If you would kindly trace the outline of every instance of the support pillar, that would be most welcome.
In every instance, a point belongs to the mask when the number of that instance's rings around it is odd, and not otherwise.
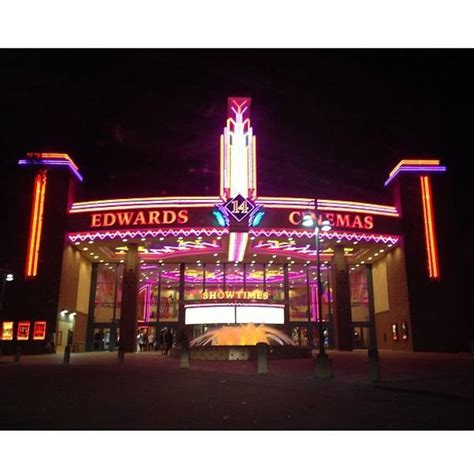
[[[348,265],[344,253],[344,247],[341,245],[336,245],[332,262],[333,287],[334,299],[333,309],[334,313],[334,324],[335,346],[337,350],[345,351],[349,351],[353,349],[353,338],[351,308],[351,300]]]
[[[375,315],[374,292],[373,284],[372,265],[370,264],[366,264],[367,286],[369,314],[369,338],[368,361],[368,376],[370,381],[378,381],[380,377],[379,368],[379,358],[376,335],[376,320]]]
[[[288,264],[285,263],[283,266],[284,274],[284,299],[285,303],[284,312],[284,331],[287,335],[291,336],[290,321],[290,308],[289,281]]]
[[[128,244],[128,250],[124,265],[122,289],[122,299],[120,325],[120,346],[123,352],[134,352],[136,349],[136,329],[137,315],[139,263],[138,252],[138,244]]]
[[[98,264],[94,263],[92,267],[91,280],[90,290],[89,297],[88,316],[86,342],[86,351],[94,351],[94,321],[95,303],[97,284],[97,280]]]
[[[178,333],[181,334],[185,327],[185,264],[181,262],[180,267],[179,299],[178,310]]]

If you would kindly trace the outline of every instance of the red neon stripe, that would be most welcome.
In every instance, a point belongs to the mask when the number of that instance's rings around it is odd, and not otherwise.
[[[429,177],[425,177],[425,180],[427,196],[428,223],[432,256],[433,274],[433,278],[439,278],[440,274],[437,244],[435,229],[434,214],[432,196],[431,185]]]
[[[40,194],[40,174],[38,173],[35,178],[33,190],[33,197],[31,214],[30,223],[30,232],[28,244],[28,248],[25,271],[25,274],[27,277],[32,276],[33,256],[36,237],[37,227],[38,210]]]
[[[430,277],[433,278],[433,269],[431,263],[431,254],[429,237],[428,224],[428,213],[426,207],[426,197],[425,182],[422,175],[420,178],[421,186],[421,201],[423,205],[423,223],[425,227],[425,237],[426,253],[428,261],[428,273]]]
[[[421,177],[422,185],[424,208],[425,233],[426,246],[427,250],[429,274],[430,278],[434,278],[434,273],[433,256],[432,247],[431,234],[429,224],[429,213],[428,209],[429,205],[428,200],[429,199],[427,190],[425,177]]]
[[[41,178],[41,190],[39,206],[38,219],[38,223],[36,235],[36,239],[33,265],[33,273],[35,277],[37,274],[38,262],[39,258],[39,254],[42,232],[43,219],[44,207],[44,203],[46,187],[46,171],[43,171]]]
[[[45,192],[46,188],[46,170],[40,172],[36,175],[34,185],[32,210],[30,224],[30,233],[28,245],[28,249],[25,272],[26,277],[35,277],[37,273],[39,254],[41,238],[43,218]]]
[[[435,230],[434,215],[433,204],[432,199],[431,184],[428,176],[420,176],[421,185],[425,233],[425,239],[428,261],[428,269],[430,278],[437,279],[440,277],[439,259],[438,255],[437,242]]]

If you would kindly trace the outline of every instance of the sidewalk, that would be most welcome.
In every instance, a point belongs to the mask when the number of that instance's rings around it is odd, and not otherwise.
[[[382,389],[422,392],[470,399],[474,399],[474,355],[467,353],[416,353],[385,351],[379,351],[380,381],[376,384]],[[367,351],[357,350],[350,352],[327,351],[333,362],[334,381],[350,384],[369,384],[367,376]],[[199,371],[227,375],[236,374],[253,376],[256,371],[256,361],[191,361],[190,371]],[[304,378],[313,377],[313,361],[308,359],[294,359],[292,360],[272,360],[268,363],[270,375],[287,378]],[[147,367],[164,371],[175,370],[179,364],[179,360],[165,356],[158,352],[126,354],[125,368]],[[114,368],[118,365],[116,352],[71,353],[71,366],[89,366]],[[15,364],[12,356],[0,356],[0,365],[27,365],[36,366],[63,365],[63,353],[46,355],[22,356],[19,363]],[[313,358],[318,354],[314,351]]]
[[[191,361],[191,369],[179,369],[179,360],[155,353],[126,354],[124,366],[118,363],[116,353],[88,353],[72,354],[69,366],[62,363],[62,355],[25,356],[16,364],[11,356],[0,358],[1,397],[0,412],[0,429],[357,429],[474,429],[474,402],[473,397],[474,357],[466,354],[420,354],[380,352],[382,381],[376,384],[368,382],[366,372],[366,352],[356,351],[351,353],[330,352],[334,367],[334,379],[318,380],[313,376],[313,363],[311,359],[269,361],[269,375],[256,375],[256,361]]]

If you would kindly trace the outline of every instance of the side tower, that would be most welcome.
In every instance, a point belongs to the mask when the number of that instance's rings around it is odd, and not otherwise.
[[[63,262],[64,241],[67,225],[67,211],[74,200],[76,185],[83,179],[77,166],[67,154],[59,153],[29,153],[17,163],[23,168],[22,178],[23,189],[27,190],[18,210],[18,242],[26,242],[26,246],[18,248],[19,260],[24,262],[23,279],[16,285],[15,304],[10,305],[16,312],[8,315],[14,321],[29,320],[46,322],[45,338],[49,337],[55,332],[59,309],[61,275]],[[38,351],[42,350],[42,343],[38,343],[38,347],[30,346],[24,350]],[[19,267],[16,272],[21,273]]]
[[[392,190],[394,201],[400,213],[406,266],[412,328],[413,350],[418,351],[456,351],[464,349],[460,332],[460,319],[456,307],[455,282],[456,277],[448,240],[448,234],[452,226],[450,221],[452,213],[447,198],[450,194],[447,188],[448,183],[444,174],[447,168],[441,165],[439,159],[402,159],[390,173],[385,185]]]

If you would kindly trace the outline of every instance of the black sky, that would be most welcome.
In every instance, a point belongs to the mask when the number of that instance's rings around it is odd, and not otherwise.
[[[56,151],[69,153],[78,164],[85,178],[80,197],[116,197],[137,195],[216,194],[218,185],[218,145],[226,114],[227,96],[252,96],[252,122],[257,138],[259,194],[376,199],[379,203],[390,198],[383,191],[383,183],[389,171],[404,156],[438,156],[452,170],[451,177],[461,176],[460,163],[469,151],[459,144],[458,122],[471,127],[473,121],[470,114],[473,54],[468,50],[6,50],[0,51],[1,107],[3,122],[0,138],[0,156],[5,186],[18,157],[29,151]]]
[[[473,264],[472,229],[472,173],[467,166],[473,154],[473,50],[90,50],[0,50],[0,108],[2,120],[0,134],[0,222],[8,239],[0,245],[0,266],[13,264],[13,244],[20,189],[16,186],[17,159],[29,151],[68,152],[78,164],[85,178],[78,198],[177,195],[216,195],[218,191],[218,154],[219,136],[225,123],[227,96],[252,96],[252,121],[257,140],[259,194],[365,199],[381,203],[391,201],[383,186],[388,173],[401,158],[415,156],[438,157],[449,167],[445,178],[453,184],[452,209],[456,217],[449,258],[457,258],[459,273],[469,275]],[[462,280],[460,292],[472,302],[469,277]]]

